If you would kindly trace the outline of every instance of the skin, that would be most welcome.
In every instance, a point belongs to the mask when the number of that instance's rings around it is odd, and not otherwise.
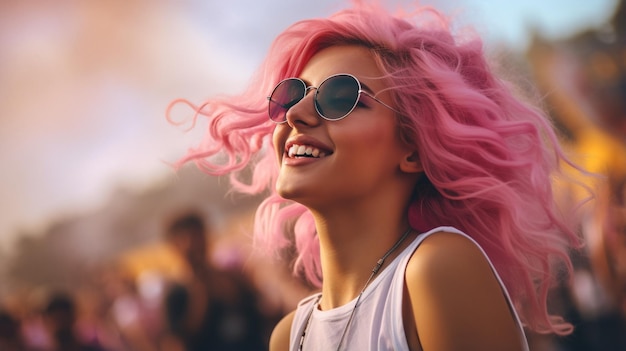
[[[313,105],[313,93],[309,94],[287,112],[287,122],[276,126],[273,139],[280,167],[276,188],[280,195],[305,205],[313,214],[320,241],[322,269],[324,279],[320,309],[326,310],[342,306],[355,298],[363,287],[375,263],[397,240],[408,227],[407,210],[414,186],[423,169],[416,152],[400,142],[395,112],[361,94],[361,104],[344,119],[329,122],[318,115]],[[482,253],[468,240],[453,233],[442,233],[428,237],[411,258],[407,267],[402,317],[410,350],[519,350],[520,340],[513,318],[498,283]],[[317,86],[330,75],[349,72],[370,88],[373,95],[393,107],[389,96],[383,81],[374,79],[383,75],[369,50],[359,46],[333,46],[319,52],[311,58],[299,77],[309,85]],[[277,324],[270,340],[270,351],[288,350],[291,324],[294,316],[293,311]],[[323,158],[290,158],[286,152],[293,141],[299,144],[312,144],[327,153]],[[416,236],[413,232],[385,262],[391,262]]]

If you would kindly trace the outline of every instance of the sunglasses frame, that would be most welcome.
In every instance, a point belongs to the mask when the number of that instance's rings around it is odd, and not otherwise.
[[[308,86],[306,84],[302,79],[293,77],[281,80],[273,89],[271,94],[267,96],[268,104],[268,116],[270,120],[277,124],[281,124],[287,122],[286,114],[291,107],[285,109],[284,114],[284,119],[278,121],[271,118],[271,113],[272,103],[273,103],[282,107],[277,101],[272,99],[272,97],[278,88],[284,83],[288,81],[297,81],[301,83],[304,88],[304,92],[302,96],[294,105],[298,103],[305,98],[309,90],[315,89],[314,98],[314,104],[317,114],[324,119],[330,121],[338,121],[348,116],[358,105],[361,95],[364,94],[394,112],[398,113],[400,112],[391,107],[367,91],[363,90],[361,82],[354,75],[345,73],[338,73],[340,74],[335,74],[328,77],[321,82],[318,87]],[[321,113],[318,100],[318,92],[320,87],[330,80],[339,77],[348,77],[354,80],[357,84],[358,88],[356,98],[353,105],[348,112],[338,118],[328,118]]]

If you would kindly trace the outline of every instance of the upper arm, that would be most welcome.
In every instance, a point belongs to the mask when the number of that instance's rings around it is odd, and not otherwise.
[[[275,327],[271,335],[269,349],[271,351],[288,351],[289,349],[290,335],[291,327],[295,313],[295,311],[293,311],[286,315]]]
[[[468,239],[458,234],[442,232],[426,238],[411,258],[407,267],[406,278],[407,290],[411,309],[421,346],[425,350],[449,351],[454,350],[520,350],[522,344],[514,317],[509,307],[501,287],[488,262],[478,247]]]

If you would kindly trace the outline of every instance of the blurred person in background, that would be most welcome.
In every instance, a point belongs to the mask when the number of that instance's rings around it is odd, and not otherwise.
[[[116,331],[118,336],[116,341],[120,350],[145,351],[159,351],[164,329],[161,302],[156,306],[147,303],[138,291],[137,282],[124,268],[119,265],[106,266],[98,272],[99,284],[103,291],[104,298],[107,302],[108,308],[107,318],[111,318],[113,326],[112,331]]]
[[[96,343],[89,343],[82,339],[77,332],[76,326],[77,316],[76,304],[74,299],[70,294],[64,293],[54,293],[49,299],[43,313],[44,323],[48,332],[49,340],[49,345],[47,349],[50,351],[104,351],[106,350]]]
[[[97,344],[108,351],[125,351],[130,349],[125,344],[115,319],[112,312],[112,304],[114,300],[110,300],[106,292],[106,288],[101,280],[101,268],[91,270],[92,274],[89,282],[85,281],[82,285],[73,290],[76,302],[81,312],[76,321],[76,326],[80,337],[88,342]],[[131,348],[134,351],[142,351],[139,349]]]
[[[26,351],[30,350],[24,341],[22,334],[20,321],[11,313],[7,310],[0,308],[0,351]]]
[[[205,218],[195,212],[189,212],[176,217],[166,226],[166,241],[185,263],[186,271],[183,277],[172,284],[167,291],[164,306],[166,322],[173,337],[168,344],[171,349],[178,341],[179,349],[187,351],[196,351],[207,350],[224,351],[265,350],[267,336],[262,334],[267,329],[264,325],[264,319],[257,304],[257,294],[239,266],[224,269],[213,264],[210,256],[212,237],[211,223],[205,224]]]

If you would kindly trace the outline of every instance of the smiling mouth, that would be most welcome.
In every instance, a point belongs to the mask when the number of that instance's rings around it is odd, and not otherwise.
[[[322,158],[328,155],[327,153],[314,146],[293,144],[288,150],[287,154],[289,158]]]

